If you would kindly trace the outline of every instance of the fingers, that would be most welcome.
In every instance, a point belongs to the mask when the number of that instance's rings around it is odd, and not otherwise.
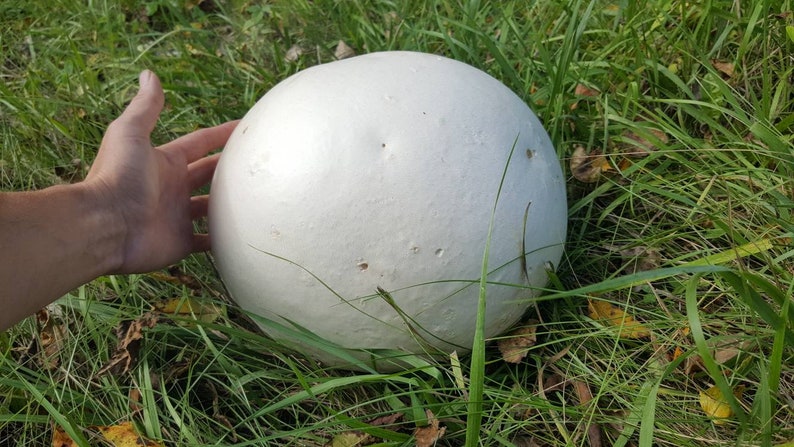
[[[159,78],[152,72],[148,70],[144,70],[139,77],[140,86],[138,92],[116,122],[123,124],[123,127],[133,135],[150,135],[154,128],[164,105],[164,93]]]
[[[189,164],[203,157],[211,151],[220,148],[224,146],[232,132],[239,122],[239,119],[209,128],[201,129],[176,139],[159,147],[160,150],[179,152],[184,156]]]
[[[209,235],[205,234],[193,234],[193,243],[192,252],[194,253],[206,251],[210,250],[211,246],[210,239]]]
[[[209,196],[205,195],[201,196],[197,196],[191,197],[190,208],[191,219],[195,220],[207,216],[209,201]],[[191,252],[195,253],[210,250],[210,243],[209,234],[192,234],[192,243]]]
[[[190,216],[191,220],[195,220],[207,216],[208,213],[209,197],[208,195],[203,195],[201,196],[195,196],[191,197],[190,202]]]
[[[188,175],[190,190],[192,191],[210,182],[220,157],[220,154],[214,154],[213,156],[206,157],[192,163],[188,167]]]

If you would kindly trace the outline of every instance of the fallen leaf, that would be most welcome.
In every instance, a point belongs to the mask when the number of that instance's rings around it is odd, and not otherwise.
[[[737,336],[730,336],[722,338],[707,341],[707,345],[712,347],[711,353],[715,361],[719,364],[723,364],[737,357],[740,353],[748,350],[753,343],[749,340],[741,341],[742,339]]]
[[[104,439],[110,443],[115,447],[163,447],[162,443],[155,442],[147,439],[138,434],[134,428],[132,422],[127,421],[115,426],[101,426],[95,427],[102,435]]]
[[[426,410],[426,414],[428,422],[428,425],[421,427],[417,427],[414,432],[414,436],[416,440],[416,447],[430,447],[434,446],[436,442],[442,438],[446,431],[446,427],[439,427],[439,421],[430,410]]]
[[[534,437],[528,436],[519,436],[512,439],[512,444],[516,447],[541,447],[541,445],[536,441]]]
[[[302,49],[297,45],[292,45],[287,51],[284,57],[286,62],[296,62],[300,57],[303,53]]]
[[[159,302],[154,305],[155,310],[165,314],[183,317],[190,317],[194,318],[198,321],[206,323],[211,323],[217,320],[223,313],[223,308],[209,301],[203,301],[198,299],[178,297],[169,299]]]
[[[143,410],[143,408],[140,403],[141,401],[141,391],[137,388],[131,388],[128,394],[129,404],[130,409],[133,413],[137,413]]]
[[[335,50],[334,55],[338,60],[349,58],[355,56],[356,54],[355,50],[354,50],[342,40],[339,40]]]
[[[631,316],[621,309],[605,301],[601,301],[588,299],[589,316],[594,320],[604,321],[609,325],[620,328],[618,336],[622,338],[637,339],[650,337],[650,331]]]
[[[735,69],[735,64],[727,62],[720,61],[716,59],[712,59],[710,62],[714,68],[731,79],[734,75]]]
[[[535,345],[536,341],[536,322],[532,324],[528,322],[528,325],[520,327],[498,340],[497,345],[504,361],[510,363],[519,363],[527,356],[529,348]]]
[[[719,387],[713,386],[699,393],[699,401],[702,409],[709,417],[713,418],[713,422],[719,425],[725,423],[725,419],[732,417],[733,412],[728,402]],[[744,389],[744,386],[739,386],[732,392],[739,399]]]
[[[402,413],[394,413],[389,415],[379,417],[368,422],[369,425],[374,426],[382,426],[387,427],[393,425],[405,415]]]
[[[334,436],[330,443],[326,444],[326,447],[356,447],[365,445],[371,441],[372,437],[365,433],[350,431],[352,432],[345,432]]]
[[[172,284],[183,285],[193,290],[199,290],[203,288],[199,280],[195,277],[182,272],[178,267],[174,266],[168,269],[168,273],[160,272],[152,272],[147,274],[146,276],[162,282],[167,282]]]
[[[592,393],[589,387],[585,382],[574,380],[573,383],[576,394],[579,404],[583,406],[588,404],[593,398]],[[589,424],[587,429],[588,445],[592,447],[600,447],[602,444],[600,427],[596,424]]]
[[[51,370],[57,368],[60,364],[60,353],[64,345],[67,335],[66,326],[53,317],[53,316],[47,307],[42,309],[36,313],[36,318],[39,328],[38,338],[40,347],[38,362],[40,366],[47,370]]]
[[[573,175],[576,179],[584,183],[593,183],[599,180],[603,173],[613,169],[604,155],[596,153],[588,154],[584,146],[576,145],[570,161],[570,168]]]
[[[578,97],[595,97],[601,93],[597,90],[590,88],[583,84],[577,84],[574,91],[574,95]],[[573,102],[570,106],[570,110],[576,110],[579,104],[579,100]]]
[[[642,246],[619,250],[619,252],[625,261],[633,263],[631,273],[634,273],[653,270],[659,267],[661,263],[661,258],[660,254],[657,250]]]
[[[559,374],[553,373],[544,378],[542,387],[544,392],[559,391],[564,389],[568,382]]]
[[[65,430],[58,426],[53,426],[52,447],[76,447],[77,443],[65,432]]]
[[[657,129],[643,129],[651,139],[640,133],[636,133],[632,131],[625,131],[622,135],[622,139],[627,147],[625,151],[626,155],[637,157],[644,157],[657,150],[659,143],[664,144],[668,143],[668,137],[664,132]]]
[[[578,84],[575,88],[574,95],[579,96],[594,97],[599,95],[600,91],[591,88],[583,84]]]
[[[98,371],[99,376],[109,372],[114,375],[119,375],[127,373],[136,361],[137,353],[140,347],[140,341],[143,336],[143,329],[154,327],[158,320],[157,315],[152,312],[147,312],[137,319],[120,323],[116,330],[116,334],[119,342],[114,353],[109,361],[103,368]]]

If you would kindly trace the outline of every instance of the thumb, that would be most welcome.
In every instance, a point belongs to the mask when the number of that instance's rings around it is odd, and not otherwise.
[[[151,70],[145,70],[139,74],[139,91],[119,118],[127,126],[131,127],[134,132],[140,132],[148,135],[153,131],[164,105],[164,93],[159,79]]]

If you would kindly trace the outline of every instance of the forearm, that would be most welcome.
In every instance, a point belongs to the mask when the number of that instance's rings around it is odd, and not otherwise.
[[[121,261],[122,229],[109,207],[102,203],[85,183],[52,187],[41,191],[16,193],[0,193],[0,310],[0,330],[6,329],[76,287],[113,270]]]

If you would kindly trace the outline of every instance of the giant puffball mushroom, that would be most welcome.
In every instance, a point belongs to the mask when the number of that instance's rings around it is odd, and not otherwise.
[[[369,359],[368,350],[394,350],[417,354],[428,354],[428,344],[443,352],[464,352],[472,347],[484,250],[493,214],[486,294],[486,337],[496,336],[518,321],[547,282],[547,268],[559,264],[566,233],[567,209],[564,181],[557,155],[543,126],[524,102],[500,82],[472,66],[439,56],[412,52],[381,52],[307,68],[276,85],[246,114],[225,146],[212,183],[209,216],[212,250],[220,274],[232,298],[245,310],[348,349],[358,359]],[[263,324],[269,334],[333,366],[346,366],[346,360]],[[377,364],[377,369],[393,369],[393,365]]]

